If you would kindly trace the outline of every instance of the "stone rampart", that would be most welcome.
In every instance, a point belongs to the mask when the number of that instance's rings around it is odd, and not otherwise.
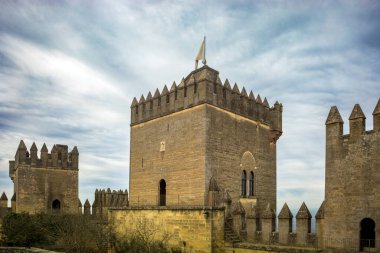
[[[132,235],[139,232],[140,233],[151,234],[152,238],[159,240],[167,236],[168,244],[172,247],[180,248],[186,252],[221,252],[224,246],[224,208],[201,208],[177,207],[173,208],[165,207],[146,207],[144,208],[110,208],[109,213],[109,222],[113,225],[115,230],[119,236],[125,236]]]

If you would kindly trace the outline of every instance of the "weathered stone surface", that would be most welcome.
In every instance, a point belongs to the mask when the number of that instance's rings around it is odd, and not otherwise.
[[[224,244],[224,210],[215,208],[200,208],[192,207],[188,208],[180,207],[176,208],[164,207],[147,207],[143,208],[125,208],[123,209],[111,208],[109,214],[110,221],[119,236],[128,235],[133,235],[146,224],[156,240],[160,240],[165,236],[169,236],[168,244],[173,247],[181,247],[185,253],[189,251],[206,253],[211,252],[223,252]]]
[[[343,135],[343,121],[326,125],[326,175],[325,198],[323,206],[318,213],[317,222],[318,234],[323,233],[325,238],[334,238],[328,246],[338,248],[347,248],[352,247],[359,249],[361,222],[364,218],[370,218],[376,223],[376,239],[380,240],[380,175],[379,171],[380,165],[380,135],[376,128],[376,116],[374,113],[374,131],[365,131],[365,116],[359,105],[355,105],[350,118],[350,133],[347,135]]]
[[[15,161],[10,162],[9,174],[14,184],[14,200],[12,197],[12,210],[16,212],[26,212],[30,213],[49,212],[52,210],[54,201],[59,202],[59,210],[68,213],[78,213],[78,161],[79,153],[76,147],[70,153],[66,145],[55,144],[49,156],[45,143],[41,150],[41,158],[37,157],[37,148],[34,142],[31,148],[29,156],[24,142],[21,140],[15,156]]]
[[[131,134],[130,206],[158,205],[160,196],[159,189],[159,180],[165,180],[166,186],[166,205],[207,205],[209,184],[212,177],[216,180],[221,191],[228,190],[233,203],[239,201],[241,194],[241,174],[243,170],[254,173],[254,197],[260,200],[256,202],[262,210],[266,202],[270,202],[274,209],[276,205],[276,165],[275,140],[280,136],[272,133],[281,133],[281,117],[282,107],[279,103],[274,107],[268,109],[245,96],[241,96],[235,84],[235,93],[222,86],[218,77],[218,72],[206,66],[191,73],[184,79],[182,84],[168,93],[169,99],[163,99],[157,91],[152,99],[153,103],[148,106],[145,103],[131,106],[132,115]],[[250,153],[252,162],[246,163],[243,158],[244,153]],[[248,190],[248,177],[246,186]],[[229,84],[227,80],[225,86]],[[161,150],[164,145],[165,150]]]

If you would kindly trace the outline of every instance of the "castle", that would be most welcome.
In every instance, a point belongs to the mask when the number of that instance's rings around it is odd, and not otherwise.
[[[332,249],[336,252],[356,252],[368,249],[380,251],[380,149],[380,99],[373,112],[374,130],[366,131],[364,114],[359,105],[355,105],[349,119],[349,135],[343,135],[343,121],[336,106],[331,108],[326,121],[326,174],[325,199],[316,215],[316,231],[312,234],[311,227],[312,216],[304,202],[296,215],[296,228],[292,227],[294,216],[285,202],[277,217],[276,188],[276,143],[282,133],[282,104],[277,102],[270,106],[267,100],[239,88],[235,83],[232,88],[228,80],[222,83],[216,70],[205,65],[193,71],[177,85],[173,83],[170,90],[165,86],[161,92],[157,89],[153,95],[149,93],[138,100],[134,98],[131,106],[130,167],[130,191],[96,190],[92,211],[92,215],[101,219],[107,219],[119,235],[130,233],[143,219],[149,221],[151,225],[159,228],[162,233],[171,234],[169,244],[180,247],[185,251],[190,250],[198,252],[228,252],[229,245],[246,247],[245,241],[255,245],[265,245],[280,246],[302,247],[311,251],[317,248]],[[29,154],[21,141],[14,161],[10,161],[10,175],[15,184],[15,211],[37,212],[56,209],[58,200],[60,209],[80,213],[82,206],[78,198],[78,151],[76,147],[68,154],[67,146],[55,145],[49,155],[45,144],[41,151],[41,160],[37,156],[37,148],[33,145]],[[91,215],[88,199],[84,205],[84,215]],[[55,178],[65,172],[65,181],[56,182]],[[56,184],[64,187],[51,187]]]
[[[231,242],[247,241],[257,243],[326,248],[351,252],[374,248],[379,249],[379,235],[380,209],[380,174],[378,170],[380,163],[380,99],[373,113],[374,127],[373,131],[366,131],[364,114],[359,105],[355,105],[349,119],[350,133],[343,136],[343,121],[336,107],[332,107],[326,121],[326,178],[325,199],[316,215],[316,233],[311,232],[311,214],[304,202],[296,215],[296,230],[293,226],[293,216],[286,202],[276,218],[276,142],[282,134],[282,105],[277,102],[270,107],[266,99],[262,101],[259,94],[256,99],[251,91],[248,95],[244,87],[240,92],[236,83],[232,89],[228,79],[222,84],[217,71],[206,65],[193,71],[176,86],[174,82],[170,90],[165,86],[160,94],[158,88],[152,97],[151,93],[133,101],[131,107],[130,205],[127,209],[110,209],[111,218],[119,228],[132,227],[137,218],[149,217],[160,221],[168,230],[172,227],[178,241],[187,238],[187,243],[207,252],[219,252],[222,247],[220,236]],[[188,231],[199,232],[199,237]],[[210,244],[201,244],[204,239]],[[192,220],[187,223],[180,220]]]

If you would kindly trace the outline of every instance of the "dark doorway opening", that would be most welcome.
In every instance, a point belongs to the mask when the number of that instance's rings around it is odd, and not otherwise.
[[[360,251],[363,251],[369,248],[375,248],[375,238],[376,240],[375,231],[375,222],[370,218],[364,218],[360,223]]]
[[[165,206],[166,204],[166,184],[165,180],[161,179],[159,184],[160,190],[159,189],[160,193],[160,198],[159,205],[161,206]]]
[[[61,207],[60,202],[58,199],[55,199],[52,203],[52,207],[53,211],[59,211]]]

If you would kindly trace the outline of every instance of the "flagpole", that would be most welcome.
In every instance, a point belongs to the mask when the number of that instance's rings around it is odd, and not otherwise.
[[[205,66],[206,63],[206,36],[204,36],[204,58],[202,62]]]

